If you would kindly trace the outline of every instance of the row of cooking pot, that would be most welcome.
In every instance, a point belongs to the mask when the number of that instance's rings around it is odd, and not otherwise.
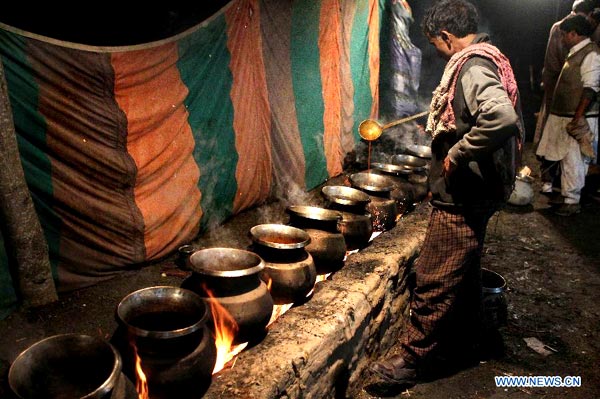
[[[252,246],[247,250],[231,248],[213,248],[197,249],[191,246],[180,247],[180,254],[191,274],[179,287],[162,286],[145,288],[129,294],[117,306],[116,315],[118,326],[109,343],[101,338],[80,334],[62,334],[43,339],[20,354],[10,366],[9,383],[14,393],[21,398],[138,398],[138,391],[131,382],[137,380],[136,359],[139,355],[152,398],[169,398],[175,393],[182,398],[200,398],[209,387],[216,359],[215,326],[207,320],[215,317],[207,304],[218,302],[236,322],[238,328],[233,343],[256,342],[264,336],[275,304],[300,303],[312,292],[317,276],[337,270],[342,266],[348,249],[361,248],[369,242],[374,226],[368,206],[382,199],[394,186],[374,175],[356,174],[350,177],[354,185],[372,192],[373,196],[347,186],[326,186],[322,191],[332,209],[309,206],[290,206],[287,210],[290,216],[290,225],[264,224],[251,227]]]

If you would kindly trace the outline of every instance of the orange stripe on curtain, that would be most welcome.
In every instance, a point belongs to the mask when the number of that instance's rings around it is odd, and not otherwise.
[[[112,54],[112,63],[115,70],[115,98],[126,115],[128,124],[127,150],[134,160],[138,169],[134,193],[136,202],[144,218],[144,238],[148,259],[158,258],[174,250],[176,246],[195,237],[198,231],[201,214],[200,193],[197,187],[200,172],[192,156],[194,144],[191,128],[188,124],[188,114],[183,102],[188,93],[187,87],[182,83],[176,64],[178,58],[177,43],[168,44],[144,50],[116,53]]]
[[[380,63],[380,52],[379,39],[380,35],[379,6],[379,0],[369,0],[370,4],[369,5],[370,9],[368,23],[369,27],[368,40],[368,46],[371,92],[373,100],[371,110],[370,117],[374,119],[378,119],[379,101],[379,77],[380,71],[379,67]]]
[[[234,130],[236,138],[236,149],[238,153],[238,164],[236,170],[236,177],[238,188],[233,205],[233,212],[236,213],[266,200],[269,194],[272,178],[271,172],[272,164],[270,131],[271,127],[271,119],[262,48],[260,25],[260,12],[258,0],[239,0],[235,7],[231,7],[226,11],[227,33],[228,37],[227,44],[231,56],[230,67],[233,77],[233,83],[230,95],[234,109]]]
[[[323,141],[328,173],[330,177],[338,175],[343,171],[343,157],[341,142],[341,74],[340,66],[341,48],[340,4],[338,0],[322,0],[320,14],[319,35],[320,69],[324,102],[324,132]]]

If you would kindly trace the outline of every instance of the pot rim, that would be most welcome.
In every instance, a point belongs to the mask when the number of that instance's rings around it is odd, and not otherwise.
[[[420,171],[425,170],[427,163],[425,159],[417,157],[412,155],[404,154],[397,154],[392,156],[391,162],[395,165],[401,165],[412,169],[417,172]]]
[[[376,162],[372,162],[371,167],[375,169],[383,172],[388,174],[399,175],[408,175],[413,173],[415,169],[402,165],[397,165],[385,163]]]
[[[293,206],[288,206],[286,210],[289,214],[293,214],[295,216],[307,219],[321,221],[337,221],[341,220],[342,216],[340,212],[335,210],[315,206],[295,205],[291,205]]]
[[[122,360],[120,354],[111,343],[100,337],[85,334],[75,333],[67,333],[50,336],[38,341],[27,348],[20,353],[11,364],[8,375],[8,380],[10,388],[16,396],[22,399],[26,399],[18,393],[14,383],[14,378],[15,368],[19,366],[21,362],[26,362],[32,351],[49,344],[52,341],[68,341],[76,339],[81,341],[96,342],[107,346],[111,351],[114,357],[114,364],[106,380],[98,387],[93,391],[80,398],[81,399],[98,399],[103,397],[109,393],[115,386],[121,375],[122,367]]]
[[[505,291],[507,285],[506,281],[504,277],[498,273],[486,268],[481,267],[482,279],[482,289],[484,293],[501,293]],[[490,277],[496,280],[500,283],[495,286],[491,287],[483,286],[484,274],[486,274]]]
[[[393,190],[395,186],[394,182],[389,178],[385,176],[374,173],[368,172],[358,172],[350,175],[350,180],[352,185],[357,187],[361,189],[373,192],[388,192]]]
[[[190,257],[190,269],[193,273],[206,275],[216,277],[242,277],[257,274],[265,268],[264,260],[257,254],[251,251],[236,248],[224,247],[213,247],[196,250]],[[216,270],[194,264],[194,257],[198,257],[198,255],[205,255],[208,257],[214,259],[219,257],[212,252],[227,253],[248,257],[254,259],[256,264],[244,269],[228,270]]]
[[[265,224],[260,224],[252,227],[249,232],[250,237],[254,243],[266,247],[278,249],[297,249],[306,247],[311,241],[310,237],[307,232],[299,228],[287,225],[274,223],[269,223]],[[299,239],[295,242],[289,243],[281,243],[264,239],[264,235],[261,234],[270,230],[274,235],[290,237],[294,239]]]
[[[203,328],[209,315],[208,309],[202,298],[196,293],[188,289],[172,286],[153,286],[140,289],[132,292],[125,296],[119,303],[116,310],[117,320],[121,323],[131,332],[138,337],[143,337],[163,339],[181,337],[191,334]],[[128,302],[132,301],[141,296],[149,296],[152,295],[152,299],[156,299],[170,297],[174,297],[178,301],[182,301],[186,298],[192,301],[194,305],[197,305],[203,309],[202,316],[195,322],[189,326],[177,329],[164,331],[156,330],[149,330],[132,325],[126,318],[124,309]]]
[[[358,189],[346,186],[338,185],[329,185],[322,188],[321,191],[326,198],[330,201],[342,205],[348,205],[352,206],[368,204],[371,200],[369,195]]]
[[[413,144],[409,144],[406,148],[406,152],[410,155],[412,155],[421,158],[430,159],[432,158],[432,154],[431,147],[426,145]]]

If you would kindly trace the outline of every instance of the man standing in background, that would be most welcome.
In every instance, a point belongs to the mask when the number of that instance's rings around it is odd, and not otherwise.
[[[569,15],[553,24],[550,31],[545,54],[542,75],[542,86],[544,93],[540,110],[537,117],[536,127],[534,137],[534,145],[537,145],[541,139],[543,130],[547,120],[555,86],[566,57],[568,49],[565,49],[562,43],[559,26],[562,21],[569,16],[574,15],[579,15],[588,16],[594,8],[594,3],[590,0],[576,0],[572,6],[572,10]],[[542,176],[541,174],[542,184],[541,193],[548,194],[552,193],[553,182],[558,173],[559,162],[549,161],[540,156]]]
[[[548,117],[536,154],[549,161],[560,162],[562,203],[555,213],[562,216],[569,216],[580,212],[580,202],[581,192],[584,186],[589,163],[595,156],[592,142],[597,142],[597,129],[599,110],[597,94],[600,89],[600,48],[589,39],[593,29],[586,17],[579,15],[570,15],[559,24],[563,46],[569,51],[557,82]]]

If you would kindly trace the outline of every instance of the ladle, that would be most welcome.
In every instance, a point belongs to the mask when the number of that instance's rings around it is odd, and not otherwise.
[[[383,131],[389,128],[418,118],[427,115],[430,111],[425,111],[420,113],[400,119],[390,122],[382,126],[377,122],[371,119],[367,119],[361,122],[359,126],[359,135],[364,139],[368,141],[373,141],[380,137]]]

